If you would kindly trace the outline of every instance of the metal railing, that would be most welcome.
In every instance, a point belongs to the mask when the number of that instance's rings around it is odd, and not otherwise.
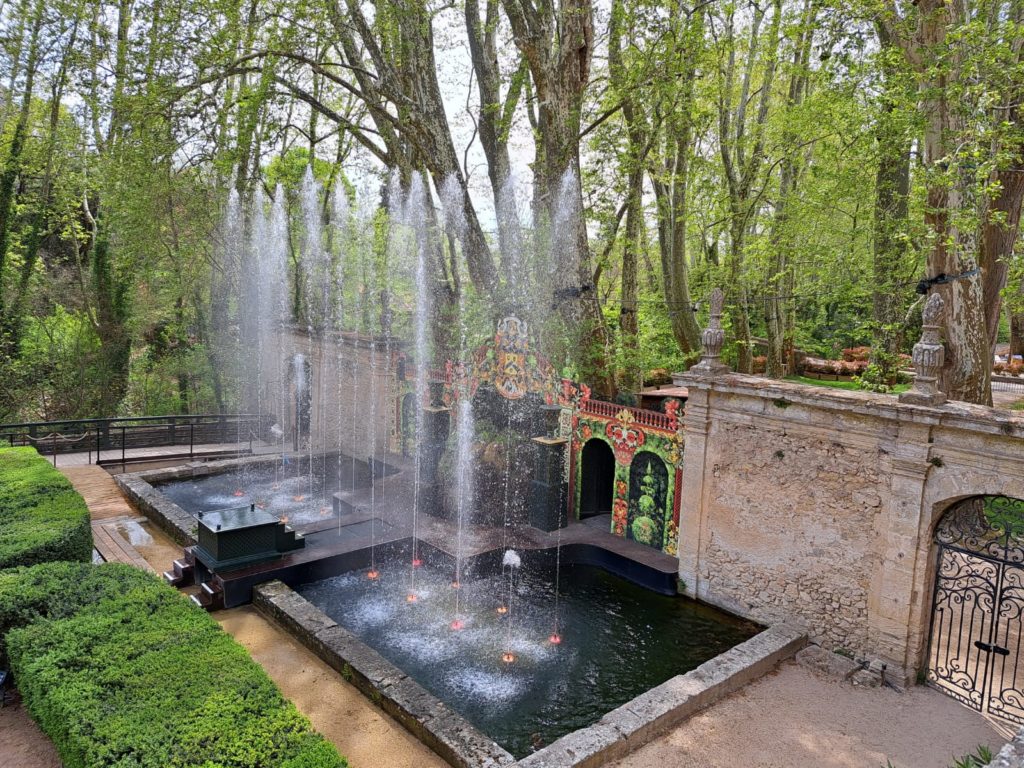
[[[175,452],[174,457],[193,457],[197,445],[227,443],[240,444],[247,443],[250,454],[260,432],[260,417],[249,414],[186,414],[157,416],[83,419],[5,424],[0,425],[0,445],[33,446],[42,454],[52,456],[55,464],[59,453],[86,453],[88,463],[115,462],[124,465],[132,458],[127,455],[130,449],[188,446],[188,451]]]
[[[991,381],[993,391],[1006,391],[1024,394],[1024,378],[1012,376],[993,375]]]
[[[579,408],[581,412],[612,419],[616,418],[625,410],[632,415],[634,423],[646,427],[670,432],[674,431],[670,417],[664,413],[622,405],[605,401],[588,399],[581,402]]]

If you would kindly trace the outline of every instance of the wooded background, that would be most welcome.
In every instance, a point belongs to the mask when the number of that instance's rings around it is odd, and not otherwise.
[[[650,368],[678,370],[698,358],[706,297],[716,284],[726,290],[727,360],[743,372],[763,363],[770,377],[792,371],[796,351],[829,358],[856,344],[873,347],[864,386],[884,389],[920,331],[918,280],[943,274],[957,278],[933,287],[945,296],[946,390],[953,398],[989,403],[992,354],[998,340],[1024,353],[1024,287],[1019,226],[1023,190],[1024,0],[603,0],[465,0],[456,4],[415,0],[0,0],[0,420],[236,410],[239,390],[226,363],[238,325],[239,268],[223,245],[221,218],[231,186],[244,200],[283,189],[296,236],[303,230],[295,200],[307,165],[326,189],[370,189],[378,232],[391,173],[404,185],[422,172],[438,192],[448,180],[465,190],[465,231],[457,243],[438,222],[428,265],[443,318],[467,295],[482,312],[529,299],[555,308],[552,356],[565,373],[587,380],[605,397],[636,391]],[[369,333],[381,330],[380,315],[366,308],[338,322]],[[376,297],[384,272],[368,268],[349,291]],[[526,215],[511,215],[513,187],[529,190]],[[553,253],[552,280],[535,266]],[[293,279],[300,282],[304,266],[296,248]],[[292,312],[303,315],[298,289]]]

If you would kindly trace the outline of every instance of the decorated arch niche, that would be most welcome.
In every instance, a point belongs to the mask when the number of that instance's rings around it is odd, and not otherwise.
[[[626,536],[648,546],[660,547],[663,539],[666,522],[666,502],[668,494],[668,470],[663,460],[651,451],[640,451],[634,456],[629,469],[629,483],[628,516],[626,530]]]
[[[579,517],[581,519],[611,512],[614,492],[615,461],[611,446],[605,441],[598,438],[592,438],[584,445],[580,455],[581,465],[581,484]]]
[[[677,411],[673,408],[671,416],[586,399],[573,414],[570,468],[572,514],[579,520],[585,515],[583,447],[592,441],[603,441],[612,452],[615,458],[612,509],[610,533],[675,555],[678,547],[678,523],[682,452],[682,436],[678,429]]]

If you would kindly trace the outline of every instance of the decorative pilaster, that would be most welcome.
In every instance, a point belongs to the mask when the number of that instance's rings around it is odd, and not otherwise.
[[[944,306],[943,298],[937,293],[931,293],[923,310],[923,326],[921,339],[912,349],[912,360],[916,373],[912,388],[898,397],[901,402],[917,405],[940,406],[946,402],[946,395],[938,389],[938,376],[944,364],[944,348],[940,336],[940,324]]]
[[[717,286],[712,292],[710,298],[710,312],[709,325],[702,333],[702,341],[703,351],[701,361],[690,369],[688,373],[706,377],[718,376],[729,372],[729,368],[719,360],[725,337],[721,322],[724,300],[724,292]]]

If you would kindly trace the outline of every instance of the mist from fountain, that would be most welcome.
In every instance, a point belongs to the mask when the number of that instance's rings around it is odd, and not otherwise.
[[[427,333],[432,301],[427,272],[427,251],[429,247],[427,224],[427,190],[424,177],[418,173],[413,175],[408,194],[404,201],[399,219],[400,225],[408,225],[414,231],[416,304],[414,321],[415,387],[415,441],[417,452],[415,460],[414,493],[412,512],[412,556],[410,566],[410,596],[415,602],[416,569],[421,563],[418,550],[418,522],[424,500],[424,489],[422,485],[422,449],[426,435],[426,409],[428,405],[429,389],[430,357]]]
[[[319,452],[337,452],[337,477],[342,478],[342,462],[351,459],[351,488],[346,488],[354,506],[358,497],[357,466],[365,459],[369,468],[370,573],[377,574],[378,517],[386,512],[380,468],[386,465],[392,393],[382,382],[391,380],[393,351],[388,303],[393,286],[402,297],[401,312],[411,320],[412,423],[413,449],[411,504],[394,501],[408,509],[412,543],[407,595],[414,600],[428,599],[417,588],[421,515],[435,513],[433,495],[424,483],[421,448],[426,440],[431,372],[435,367],[430,323],[436,322],[431,248],[437,247],[432,198],[425,177],[415,173],[404,188],[398,173],[391,175],[385,196],[387,207],[386,252],[380,253],[376,218],[355,215],[342,182],[326,192],[309,167],[292,198],[293,219],[290,223],[288,199],[279,185],[271,200],[259,189],[245,208],[234,190],[228,197],[224,241],[240,273],[240,338],[243,355],[253,367],[242,372],[246,401],[256,413],[271,412],[276,430],[270,433],[283,444],[285,431],[291,428],[294,451],[304,457],[294,465],[295,476],[308,466],[304,494],[312,500],[314,489],[327,487],[327,462],[322,462],[323,476],[313,483],[314,459]],[[469,280],[464,280],[458,293],[457,338],[464,390],[457,391],[452,416],[454,500],[454,561],[451,626],[458,629],[471,621],[461,597],[467,534],[477,514],[475,441],[478,422],[468,387],[474,343]],[[575,249],[577,207],[570,200],[556,210],[546,251],[527,254],[524,237],[512,237],[513,251],[503,255],[502,310],[528,320],[532,338],[542,333],[552,306],[544,290],[530,290],[538,264],[553,286],[565,249]],[[514,437],[514,401],[506,400],[497,420],[505,422],[502,515],[502,551],[512,552],[517,527],[524,523],[523,500],[511,492],[512,479],[528,471],[529,452]],[[466,242],[464,186],[453,176],[438,190],[450,246]],[[498,589],[505,650],[511,654],[519,567],[504,563]],[[508,178],[496,202],[496,212],[508,232],[522,231],[513,178]],[[558,571],[555,567],[552,644],[560,642],[558,614]],[[332,374],[340,382],[338,402],[327,402],[326,378]],[[373,313],[378,295],[382,301],[380,327],[384,350],[377,344]],[[305,327],[304,339],[283,331],[295,321]],[[578,183],[570,171],[560,184],[564,191]],[[304,398],[316,398],[304,414]],[[462,262],[458,254],[449,254],[452,265]],[[336,343],[344,332],[350,343]]]

